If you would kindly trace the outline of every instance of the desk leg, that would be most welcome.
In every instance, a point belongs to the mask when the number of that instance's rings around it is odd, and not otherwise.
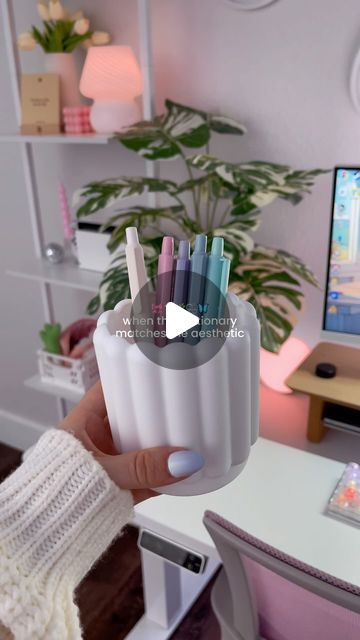
[[[159,556],[141,549],[145,613],[139,621],[126,637],[126,640],[167,640],[171,635],[199,596],[220,565],[218,561],[208,560],[204,573],[197,575],[170,563]]]
[[[307,437],[309,441],[317,443],[321,441],[327,430],[323,424],[322,417],[323,419],[324,400],[316,396],[310,396],[310,400],[308,420],[307,433]]]

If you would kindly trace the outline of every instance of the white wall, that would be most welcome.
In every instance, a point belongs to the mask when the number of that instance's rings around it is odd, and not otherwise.
[[[281,0],[264,10],[253,12],[233,11],[220,0],[152,0],[157,103],[160,110],[164,97],[234,116],[247,126],[248,134],[238,141],[218,139],[213,150],[232,160],[261,159],[290,164],[296,167],[331,167],[340,163],[358,163],[360,159],[360,116],[353,110],[348,93],[348,80],[351,61],[360,43],[360,17],[357,0],[346,0],[346,7],[336,0]],[[56,421],[55,402],[46,396],[24,388],[23,380],[35,371],[35,350],[39,344],[37,334],[43,322],[38,285],[3,275],[6,268],[33,253],[19,149],[10,143],[0,146],[0,187],[2,198],[0,245],[1,329],[0,339],[1,367],[0,408],[44,424]],[[36,164],[41,180],[41,200],[47,239],[61,239],[61,228],[56,199],[56,184],[59,176],[71,191],[88,180],[123,173],[142,173],[144,162],[116,145],[96,147],[38,145],[36,152]],[[320,178],[312,196],[294,208],[283,202],[275,203],[264,211],[263,224],[257,235],[257,241],[294,252],[306,261],[324,284],[330,208],[330,176]],[[117,42],[130,43],[138,52],[136,0],[84,0],[83,6],[96,21],[96,27],[110,30]],[[323,293],[305,286],[307,303],[295,332],[312,344],[319,339]],[[3,42],[0,36],[0,131],[10,131],[16,128]],[[55,289],[58,320],[64,323],[82,315],[89,296]],[[18,31],[23,31],[36,17],[36,3],[15,0]],[[43,70],[43,60],[40,52],[21,55],[25,72]],[[179,165],[163,166],[163,174],[174,174]]]
[[[247,125],[248,134],[239,141],[218,141],[216,151],[231,160],[260,159],[289,164],[299,168],[332,168],[335,164],[360,162],[360,117],[353,108],[349,98],[348,84],[351,62],[360,43],[360,17],[357,0],[347,0],[346,4],[333,0],[281,0],[265,9],[252,12],[234,11],[219,0],[170,0],[153,0],[156,73],[159,107],[164,94],[180,101],[231,115]],[[326,256],[330,217],[331,175],[320,177],[312,195],[295,208],[280,200],[264,210],[262,226],[255,236],[259,242],[288,250],[300,256],[315,272],[321,283],[325,282]],[[323,293],[305,285],[306,305],[295,333],[312,344],[318,342],[321,323]]]

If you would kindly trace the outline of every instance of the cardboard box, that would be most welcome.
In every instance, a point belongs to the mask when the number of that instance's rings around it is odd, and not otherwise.
[[[22,114],[21,129],[21,133],[29,135],[57,134],[61,132],[60,105],[60,80],[58,75],[54,74],[24,74],[21,78],[21,108]]]

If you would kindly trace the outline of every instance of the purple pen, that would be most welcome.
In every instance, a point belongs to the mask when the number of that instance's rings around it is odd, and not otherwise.
[[[165,334],[166,328],[165,324],[166,312],[166,304],[171,301],[173,280],[174,262],[174,239],[169,236],[164,236],[162,243],[162,249],[158,261],[157,281],[155,299],[156,303],[155,316],[155,326],[156,334],[153,340],[157,346],[164,346],[168,343]],[[157,335],[158,332],[162,335]]]

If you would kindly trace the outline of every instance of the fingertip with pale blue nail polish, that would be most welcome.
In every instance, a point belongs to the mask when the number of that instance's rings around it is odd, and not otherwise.
[[[170,475],[177,478],[189,476],[200,470],[204,465],[205,462],[203,457],[200,453],[193,451],[185,450],[183,451],[176,451],[170,455],[167,462]]]

